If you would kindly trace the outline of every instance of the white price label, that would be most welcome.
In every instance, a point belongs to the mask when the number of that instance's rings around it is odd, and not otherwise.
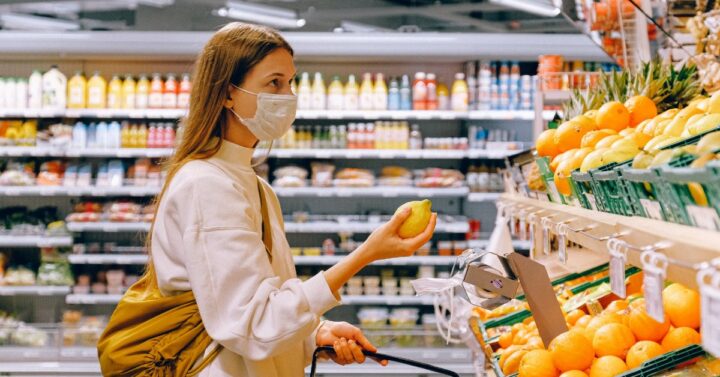
[[[611,289],[614,294],[621,298],[626,298],[625,269],[625,261],[620,257],[616,257],[612,256],[610,260],[609,265],[609,269]]]
[[[556,203],[562,203],[561,197],[559,192],[554,182],[548,180],[547,185],[551,200]]]
[[[316,157],[316,158],[323,159],[328,159],[332,157],[332,155],[330,151],[318,151],[315,153]]]
[[[640,199],[641,204],[645,212],[647,217],[652,219],[659,220],[665,220],[662,214],[662,210],[659,202],[653,200],[645,199]]]
[[[710,270],[701,272],[698,276],[698,282],[700,287],[701,301],[701,318],[703,319],[701,323],[702,345],[705,350],[716,357],[720,357],[720,286],[718,282],[720,279],[720,272],[710,268]],[[704,281],[706,277],[711,278],[712,282],[709,284]]]
[[[662,299],[662,292],[664,280],[663,275],[653,271],[644,270],[644,293],[646,305],[646,311],[652,318],[661,323],[664,323],[664,311]]]
[[[514,214],[511,214],[509,218],[509,223],[511,236],[516,236],[518,235],[517,220]]]
[[[337,190],[336,192],[332,192],[334,191],[330,189],[321,189],[317,191],[317,196],[320,197],[331,197],[336,195],[334,194],[338,194],[344,190]]]
[[[386,299],[386,304],[389,305],[402,305],[403,303],[402,299],[399,297],[392,297],[388,296]]]
[[[710,230],[720,230],[720,219],[716,210],[712,208],[696,206],[692,205],[687,205],[686,209],[690,217],[692,222],[698,227]]]
[[[520,232],[519,237],[522,240],[528,240],[527,227],[527,223],[525,217],[521,215],[519,223]]]
[[[534,259],[537,255],[536,245],[535,234],[535,229],[536,225],[534,221],[531,220],[529,226],[529,232],[530,248],[529,253],[530,257]]]
[[[550,254],[551,250],[551,242],[549,228],[543,224],[543,228],[542,233],[544,247],[543,248],[543,254],[548,255]]]
[[[590,194],[585,194],[585,196],[592,210],[597,210],[597,204],[594,195]]]
[[[399,195],[399,193],[397,191],[393,190],[389,190],[385,191],[381,191],[383,192],[381,193],[382,197],[398,197]]]
[[[561,232],[558,236],[558,259],[561,263],[566,264],[567,262],[567,244],[566,235]]]

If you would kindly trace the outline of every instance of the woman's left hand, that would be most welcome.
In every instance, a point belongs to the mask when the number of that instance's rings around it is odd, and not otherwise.
[[[318,331],[316,337],[316,346],[333,346],[335,353],[331,358],[338,364],[343,365],[355,363],[363,363],[366,356],[362,353],[363,349],[372,352],[377,352],[376,347],[365,337],[360,329],[346,322],[341,322],[325,321]],[[382,365],[387,365],[387,360],[377,361]]]

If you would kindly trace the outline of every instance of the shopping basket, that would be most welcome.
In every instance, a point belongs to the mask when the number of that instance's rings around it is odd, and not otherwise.
[[[452,371],[417,361],[384,354],[363,350],[363,354],[367,357],[377,360],[386,360],[401,363],[430,371],[439,374],[454,377],[461,377],[457,373]],[[315,377],[318,357],[320,353],[324,352],[329,353],[334,353],[333,347],[329,346],[323,346],[316,349],[313,354],[312,363],[310,373],[310,377]]]

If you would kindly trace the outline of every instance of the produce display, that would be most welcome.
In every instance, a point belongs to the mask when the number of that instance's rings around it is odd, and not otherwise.
[[[73,212],[66,217],[66,222],[98,222],[102,221],[119,222],[150,222],[154,215],[154,207],[151,205],[142,205],[137,203],[126,201],[113,201],[104,203],[88,201],[79,203],[74,206]]]
[[[2,227],[0,227],[0,235],[34,235],[63,236],[68,234],[64,222],[58,220],[59,216],[57,208],[48,206],[42,207],[32,210],[26,208],[21,206],[8,207],[0,208],[0,219],[2,219]]]
[[[49,345],[50,338],[46,332],[42,330],[18,320],[10,314],[0,311],[0,345],[9,345],[27,347],[43,347]]]

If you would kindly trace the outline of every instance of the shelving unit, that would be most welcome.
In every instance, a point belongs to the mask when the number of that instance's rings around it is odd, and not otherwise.
[[[284,188],[276,187],[274,190],[278,197],[417,197],[422,198],[445,197],[465,197],[469,192],[468,187],[446,188],[427,188],[405,187],[386,187],[374,186],[376,187],[356,188],[321,188],[313,187],[291,188]]]
[[[29,236],[25,235],[0,235],[0,247],[63,247],[72,246],[73,240],[71,236],[39,236],[33,235]]]
[[[71,287],[67,286],[0,286],[0,296],[43,296],[66,295],[70,292]]]
[[[136,264],[143,264],[147,263],[148,257],[144,254],[69,254],[68,259],[71,264],[125,264],[129,265]],[[412,257],[400,258],[377,261],[371,264],[377,266],[403,266],[426,265],[445,266],[452,265],[458,258],[454,256],[414,256]],[[340,261],[345,256],[339,255],[324,255],[320,256],[294,256],[295,265],[302,266],[326,266],[333,265]]]

